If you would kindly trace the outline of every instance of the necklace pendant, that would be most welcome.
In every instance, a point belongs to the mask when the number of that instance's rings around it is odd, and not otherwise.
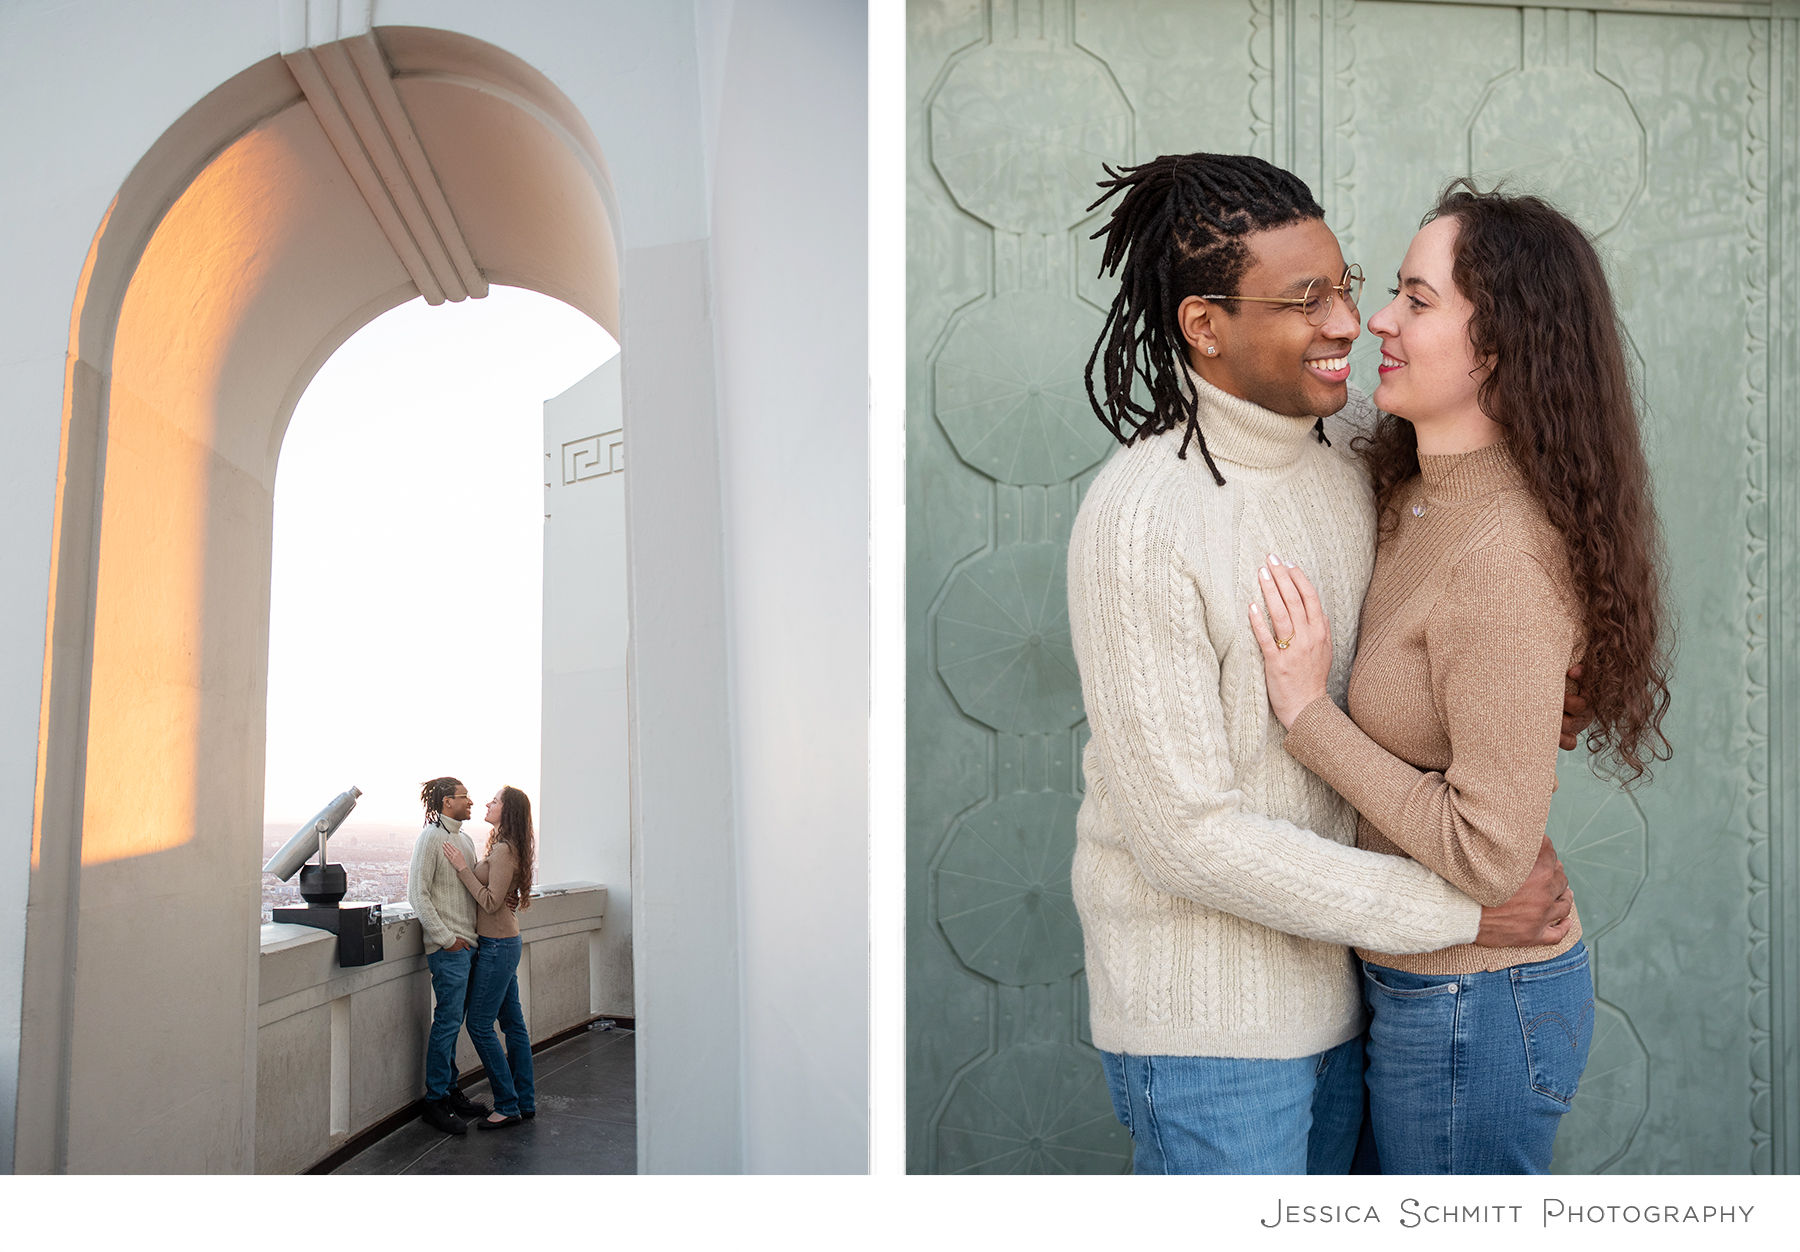
[[[1415,503],[1411,509],[1412,515],[1416,518],[1422,517],[1426,510],[1426,506],[1422,503]]]

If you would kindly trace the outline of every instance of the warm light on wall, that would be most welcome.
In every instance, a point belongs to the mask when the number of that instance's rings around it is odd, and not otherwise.
[[[254,641],[205,640],[217,614],[208,612],[207,572],[232,503],[256,510],[261,492],[262,531],[268,529],[266,490],[222,458],[216,445],[222,374],[250,304],[259,296],[277,242],[290,233],[295,202],[280,195],[296,161],[280,127],[255,130],[224,151],[194,182],[163,219],[136,270],[122,307],[114,349],[95,617],[82,852],[83,866],[168,850],[195,838],[208,705],[219,703],[218,680],[251,667]]]
[[[82,457],[85,441],[75,437],[78,377],[90,384],[93,370],[80,361],[80,330],[100,246],[117,205],[116,198],[107,208],[84,259],[70,320],[69,344],[66,356],[59,460],[53,516],[58,519],[56,540],[51,544],[50,595],[46,614],[45,647],[34,796],[30,869],[35,875],[40,867],[46,810],[46,789],[50,763],[53,690],[59,643],[65,643],[71,623],[58,623],[59,586],[63,573],[63,547],[62,520],[65,514],[71,456]]]
[[[272,497],[277,458],[290,413],[316,371],[363,324],[417,295],[416,284],[375,215],[382,189],[357,183],[286,64],[271,55],[204,97],[144,154],[94,241],[72,311],[46,660],[19,1040],[16,1168],[78,1172],[243,1171],[256,1162],[257,889],[266,725]],[[434,74],[448,56],[487,109],[536,117],[581,154],[502,163],[492,146],[525,147],[501,124],[450,130],[426,157],[448,186],[486,188],[497,169],[518,182],[485,204],[458,205],[432,229],[478,219],[488,232],[468,241],[483,280],[504,274],[617,324],[611,221],[569,232],[567,209],[611,205],[601,154],[567,100],[546,112],[533,100],[558,96],[548,80],[446,31],[397,40],[413,67]],[[492,61],[503,62],[508,90],[491,94]]]

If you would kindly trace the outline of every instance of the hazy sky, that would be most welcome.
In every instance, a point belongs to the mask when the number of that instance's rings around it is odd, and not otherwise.
[[[364,791],[351,822],[417,824],[419,784],[440,773],[458,776],[482,802],[503,784],[519,786],[536,799],[539,778],[543,473],[542,405],[618,351],[607,332],[567,305],[519,288],[494,287],[487,298],[429,308],[420,298],[389,312],[358,332],[321,369],[299,403],[282,448],[275,497],[265,818],[297,826],[353,783]]]

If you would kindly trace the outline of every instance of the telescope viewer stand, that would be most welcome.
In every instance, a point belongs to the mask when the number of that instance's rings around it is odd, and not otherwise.
[[[338,936],[338,965],[346,969],[378,963],[383,960],[382,904],[378,902],[346,901],[339,904],[324,905],[310,904],[294,907],[278,907],[272,910],[272,922],[310,926],[332,932]]]

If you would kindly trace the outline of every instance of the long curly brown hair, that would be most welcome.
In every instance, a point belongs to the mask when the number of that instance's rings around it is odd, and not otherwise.
[[[1452,280],[1473,306],[1468,329],[1475,357],[1492,363],[1477,392],[1482,412],[1504,429],[1506,446],[1567,546],[1573,583],[1582,599],[1587,645],[1580,684],[1593,716],[1586,742],[1595,766],[1629,785],[1650,779],[1649,760],[1668,760],[1671,748],[1660,726],[1669,705],[1670,648],[1663,601],[1663,549],[1640,438],[1636,398],[1613,297],[1594,243],[1570,219],[1539,197],[1481,190],[1466,178],[1449,183],[1420,226],[1444,216],[1457,219]],[[1371,470],[1383,534],[1396,525],[1400,489],[1420,471],[1414,425],[1382,413],[1372,436],[1354,443]]]
[[[530,906],[534,864],[534,838],[530,801],[524,792],[509,785],[500,789],[501,813],[499,821],[491,833],[483,855],[490,854],[496,842],[507,844],[512,850],[516,866],[514,880],[505,901],[509,907],[522,911]]]

